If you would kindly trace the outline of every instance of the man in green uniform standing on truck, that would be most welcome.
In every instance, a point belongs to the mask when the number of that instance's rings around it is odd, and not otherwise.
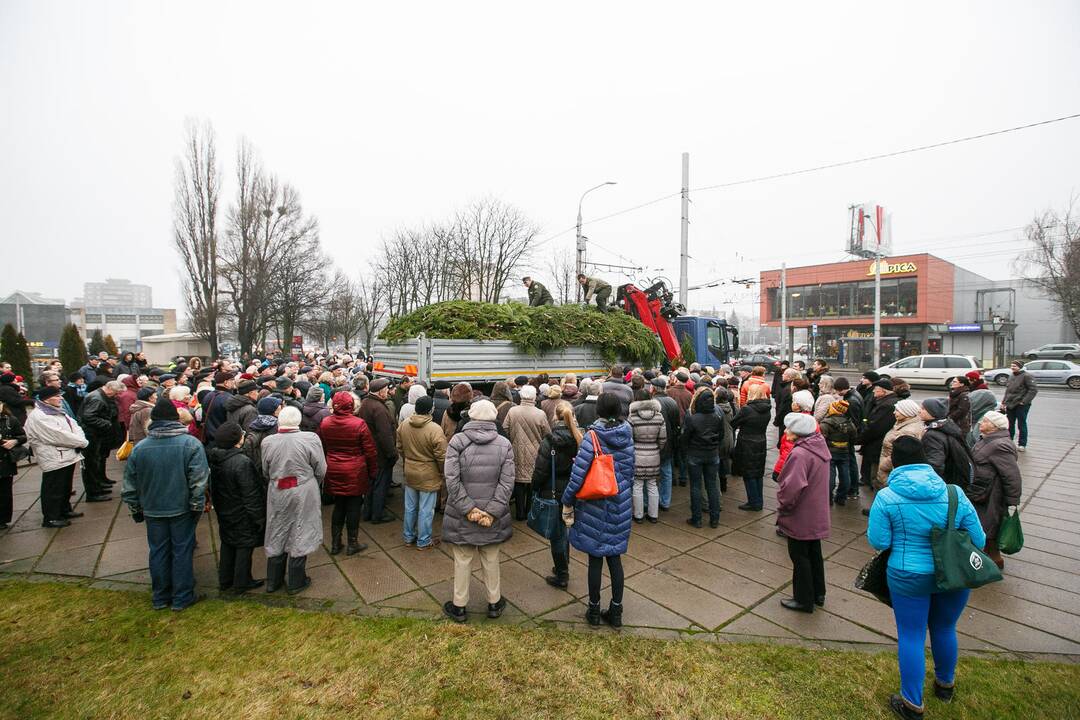
[[[533,307],[554,305],[553,297],[544,285],[527,276],[522,279],[524,284],[528,289],[529,306]]]
[[[612,289],[611,285],[604,281],[596,278],[592,278],[582,274],[578,274],[577,279],[579,283],[584,289],[584,302],[587,306],[594,297],[598,308],[601,312],[608,312],[614,308],[608,304]]]

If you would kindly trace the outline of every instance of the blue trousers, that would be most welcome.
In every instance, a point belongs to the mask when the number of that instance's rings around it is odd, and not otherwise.
[[[1017,430],[1019,436],[1017,444],[1021,447],[1026,447],[1028,439],[1028,432],[1027,419],[1030,405],[1021,405],[1007,411],[1007,415],[1010,438],[1011,440]]]
[[[859,495],[859,463],[854,449],[849,449],[849,488],[848,493],[849,497],[853,496],[857,498]]]
[[[901,683],[901,696],[914,706],[922,707],[925,676],[925,658],[924,645],[926,634],[929,630],[936,679],[941,685],[949,686],[953,685],[958,655],[958,643],[956,633],[956,625],[966,605],[970,591],[966,589],[958,591],[913,597],[891,592],[898,637],[898,655]]]
[[[404,504],[403,537],[407,544],[415,543],[419,547],[428,547],[432,542],[433,520],[438,491],[419,491],[405,485],[404,490]]]
[[[830,494],[838,498],[843,499],[847,497],[851,488],[850,481],[850,467],[849,456],[847,452],[832,454],[830,465]],[[857,491],[857,483],[855,488]]]
[[[153,606],[157,609],[171,605],[175,609],[181,609],[193,603],[195,582],[193,566],[196,521],[190,512],[178,516],[163,518],[145,517],[149,551],[149,568],[151,576]]]
[[[672,459],[668,458],[661,461],[659,487],[659,503],[660,507],[666,509],[670,507],[672,494],[673,476]]]

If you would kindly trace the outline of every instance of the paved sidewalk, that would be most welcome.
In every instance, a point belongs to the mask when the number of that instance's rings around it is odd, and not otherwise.
[[[864,536],[865,520],[856,504],[833,508],[833,536],[823,543],[829,589],[825,610],[806,615],[786,611],[778,605],[791,580],[785,541],[774,534],[775,485],[766,479],[766,513],[750,513],[735,509],[745,498],[740,479],[731,478],[718,530],[697,530],[685,524],[689,503],[688,488],[676,488],[672,510],[661,515],[661,523],[634,525],[626,558],[625,632],[668,638],[691,637],[709,640],[756,640],[817,646],[893,650],[895,631],[891,610],[851,586],[857,571],[873,553]],[[1080,661],[1080,442],[1037,441],[1021,459],[1025,490],[1022,512],[1027,547],[1007,562],[1005,581],[974,591],[959,628],[965,652],[1005,654],[1017,657]],[[147,592],[149,580],[144,526],[135,524],[118,501],[96,504],[78,503],[85,516],[61,530],[43,529],[38,504],[39,470],[27,467],[15,482],[16,523],[0,535],[0,577],[62,578],[100,587]],[[355,556],[330,556],[324,547],[308,559],[313,586],[293,599],[257,591],[243,600],[355,613],[436,616],[451,593],[452,561],[447,547],[425,553],[403,545],[399,522],[376,526],[360,525],[369,549]],[[527,624],[547,623],[585,631],[586,557],[574,550],[569,591],[550,588],[542,579],[552,568],[547,543],[519,522],[512,539],[503,546],[502,586],[510,605],[500,623]],[[216,596],[216,528],[212,512],[199,526],[195,569],[200,591]],[[470,610],[483,611],[486,600],[480,581],[474,580]],[[254,564],[256,578],[264,575],[264,557],[258,550]],[[109,476],[121,479],[122,464],[112,460]],[[390,509],[400,515],[401,492],[396,490]],[[329,508],[323,508],[328,541]],[[491,622],[473,614],[471,622]]]

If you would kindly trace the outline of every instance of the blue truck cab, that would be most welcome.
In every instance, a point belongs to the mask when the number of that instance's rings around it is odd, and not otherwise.
[[[688,336],[694,348],[696,361],[703,365],[717,366],[728,363],[734,353],[739,347],[739,333],[737,328],[728,324],[724,319],[696,316],[680,316],[671,320],[676,335],[681,345]]]

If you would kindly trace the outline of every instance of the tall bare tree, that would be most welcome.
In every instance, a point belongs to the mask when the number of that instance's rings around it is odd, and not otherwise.
[[[176,161],[173,232],[175,245],[184,265],[185,274],[182,285],[192,330],[207,340],[215,357],[219,350],[218,324],[220,308],[218,258],[218,235],[217,220],[221,175],[216,155],[215,133],[209,122],[199,123],[189,120],[185,128],[184,155]]]
[[[359,323],[359,337],[368,351],[389,312],[389,306],[387,289],[378,277],[375,278],[362,278],[356,283],[355,290],[357,294],[359,309],[358,317]]]
[[[548,268],[551,279],[551,285],[554,290],[553,297],[558,304],[568,304],[574,301],[576,297],[578,284],[576,280],[576,258],[575,251],[570,248],[565,248],[556,252],[549,257]]]
[[[459,289],[464,290],[471,299],[495,303],[520,263],[527,258],[531,244],[538,233],[538,228],[519,210],[494,198],[487,198],[475,201],[457,213],[450,226],[448,270],[459,279]]]
[[[1056,302],[1059,314],[1072,328],[1075,335],[1080,336],[1080,217],[1077,213],[1080,196],[1076,196],[1063,211],[1048,210],[1033,219],[1025,228],[1026,250],[1014,263],[1014,269],[1031,284],[1041,289]]]

